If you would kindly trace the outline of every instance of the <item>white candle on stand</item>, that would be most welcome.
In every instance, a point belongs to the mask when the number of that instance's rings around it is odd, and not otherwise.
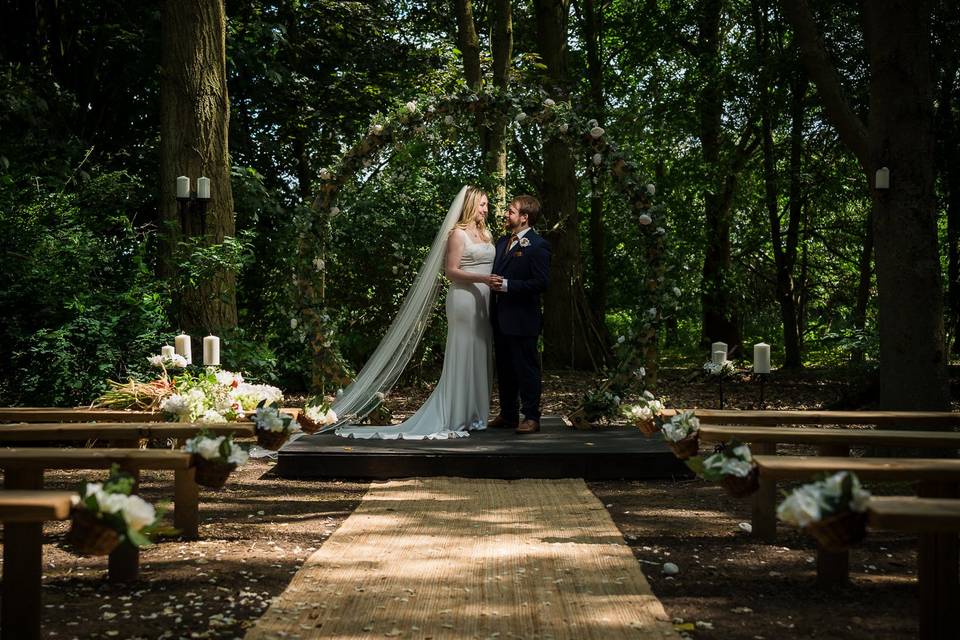
[[[192,363],[192,350],[190,336],[185,334],[181,334],[175,337],[175,349],[176,353],[184,357],[189,365]]]
[[[770,374],[770,345],[762,342],[754,345],[754,373],[763,374]]]
[[[712,358],[712,362],[715,364],[723,364],[726,360],[726,352],[721,350],[713,351]]]
[[[190,179],[185,176],[179,176],[176,180],[177,186],[176,188],[177,198],[190,198]]]
[[[727,361],[728,345],[725,343],[720,341],[712,343],[711,348],[712,359],[714,363],[721,364]],[[722,356],[718,360],[717,352],[722,352]]]
[[[220,366],[220,350],[219,337],[211,335],[203,338],[203,363],[207,366]]]
[[[197,181],[197,197],[200,199],[210,199],[210,179],[206,177],[200,177]]]
[[[164,345],[161,349],[161,356],[165,358],[172,358],[175,354],[175,350],[174,346],[168,345]]]

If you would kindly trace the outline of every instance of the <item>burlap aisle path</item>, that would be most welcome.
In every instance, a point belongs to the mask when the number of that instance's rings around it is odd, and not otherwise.
[[[582,480],[526,480],[512,481],[437,477],[409,479],[373,484],[359,507],[305,564],[260,620],[247,632],[246,640],[334,638],[339,639],[381,638],[426,639],[497,638],[604,640],[677,637],[632,554],[604,508]]]

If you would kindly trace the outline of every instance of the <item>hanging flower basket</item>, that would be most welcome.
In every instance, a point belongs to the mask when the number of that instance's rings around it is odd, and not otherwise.
[[[303,411],[298,415],[297,421],[304,433],[309,434],[313,434],[320,430],[325,425],[311,419]]]
[[[667,443],[673,451],[676,457],[681,460],[685,460],[698,454],[699,449],[699,433],[695,432],[690,435],[676,442],[667,440]]]
[[[237,468],[237,464],[224,462],[219,460],[209,460],[195,454],[193,457],[193,464],[195,468],[195,479],[196,483],[202,486],[213,489],[220,489],[224,487],[231,473]]]
[[[257,429],[257,443],[262,448],[274,451],[278,450],[285,444],[289,437],[290,433],[289,429],[285,429],[281,431],[272,431],[261,429]]]
[[[114,529],[104,523],[88,510],[84,508],[78,508],[73,511],[71,522],[71,527],[66,537],[66,541],[78,554],[92,556],[101,556],[110,554],[120,543],[120,534]]]
[[[650,437],[661,431],[659,426],[654,418],[640,421],[636,423],[636,425],[644,436]]]
[[[866,527],[867,517],[866,512],[844,511],[805,525],[806,531],[816,538],[821,547],[829,551],[838,552],[846,551],[851,546],[863,540],[866,536]]]
[[[757,467],[755,465],[746,477],[729,474],[723,475],[719,482],[724,489],[732,496],[738,498],[742,498],[750,496],[759,489],[759,475]]]

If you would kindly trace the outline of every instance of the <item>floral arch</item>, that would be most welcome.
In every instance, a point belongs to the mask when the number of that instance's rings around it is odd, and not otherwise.
[[[311,387],[316,392],[348,384],[347,368],[334,347],[330,332],[330,320],[326,308],[326,257],[331,237],[331,221],[339,212],[337,197],[347,182],[371,163],[374,156],[385,147],[405,144],[428,126],[456,127],[459,119],[475,118],[478,113],[507,118],[513,127],[538,128],[543,136],[563,139],[581,157],[595,190],[607,182],[625,197],[635,218],[646,260],[645,287],[635,306],[634,321],[626,335],[620,337],[615,346],[616,364],[600,389],[626,387],[631,376],[643,366],[655,378],[658,328],[666,317],[674,312],[679,301],[679,291],[667,279],[665,209],[653,203],[655,187],[639,175],[635,162],[613,142],[609,141],[605,130],[576,112],[570,102],[558,102],[538,94],[517,95],[497,92],[422,97],[400,106],[391,112],[375,116],[365,135],[328,168],[323,169],[310,216],[300,221],[300,234],[293,294],[300,312],[299,321],[307,336],[312,353]]]

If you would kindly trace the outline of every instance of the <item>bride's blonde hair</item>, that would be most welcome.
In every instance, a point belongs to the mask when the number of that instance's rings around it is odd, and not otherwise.
[[[475,214],[479,206],[480,199],[488,196],[483,190],[474,186],[468,186],[465,194],[463,207],[458,221],[455,226],[458,228],[465,229],[470,224],[474,222]],[[484,241],[491,242],[492,236],[487,227],[486,220],[482,219],[477,225],[479,234]]]

